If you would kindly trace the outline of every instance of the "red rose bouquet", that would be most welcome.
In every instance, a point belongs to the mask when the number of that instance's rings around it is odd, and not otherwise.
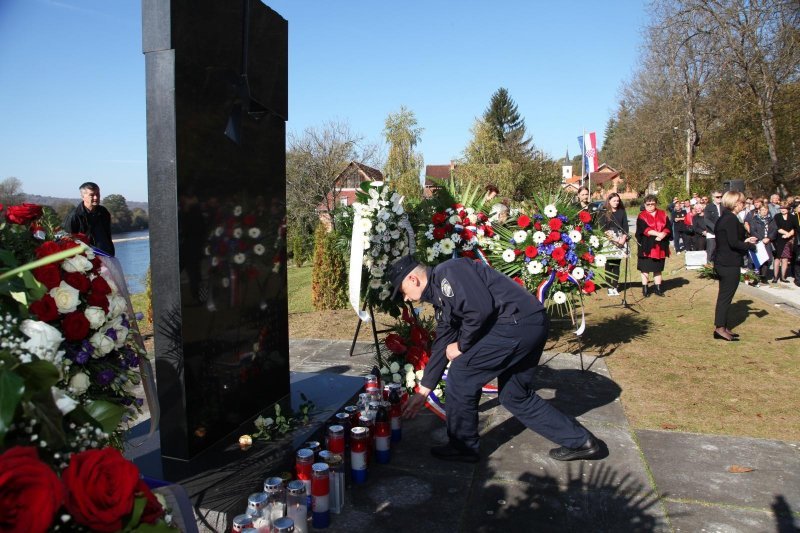
[[[381,352],[377,362],[384,383],[400,383],[410,394],[417,391],[424,370],[429,360],[431,345],[435,335],[435,324],[432,318],[420,318],[409,313],[408,308],[404,306],[402,312],[402,318],[390,329],[390,333],[383,339]],[[445,383],[442,379],[434,392],[437,397],[444,398]]]
[[[91,449],[71,455],[60,477],[41,459],[35,447],[16,446],[0,454],[0,530],[36,533],[50,531],[56,526],[63,531],[98,531],[102,532],[127,531],[172,531],[165,519],[165,506],[140,478],[139,469],[113,448]]]
[[[110,276],[100,258],[78,240],[53,238],[57,225],[52,209],[26,205],[10,207],[0,227],[0,356],[0,510],[0,529],[18,531],[51,531],[56,524],[62,530],[96,529],[98,517],[108,528],[133,530],[140,522],[156,523],[163,513],[147,487],[136,486],[125,494],[110,492],[108,486],[98,488],[96,495],[104,506],[109,504],[108,495],[113,495],[114,518],[92,510],[81,515],[82,504],[74,504],[75,497],[96,490],[89,473],[71,474],[83,458],[98,453],[115,455],[138,481],[138,470],[113,448],[99,449],[109,444],[121,447],[126,421],[135,416],[141,404],[132,387],[140,381],[139,364],[144,352],[134,340],[136,325],[129,313],[128,302]],[[116,486],[120,477],[116,473],[102,476]],[[127,487],[120,484],[119,489],[126,493]]]

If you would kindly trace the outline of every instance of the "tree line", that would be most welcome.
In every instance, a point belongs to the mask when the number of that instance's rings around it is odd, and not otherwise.
[[[795,142],[800,130],[800,6],[796,0],[655,0],[650,5],[650,21],[646,28],[644,46],[635,72],[623,87],[615,113],[607,123],[601,155],[604,161],[619,170],[633,189],[642,191],[655,179],[660,179],[676,191],[706,191],[727,180],[743,180],[749,192],[762,194],[770,192],[796,193],[800,187],[800,150]]]
[[[101,198],[101,204],[107,208],[111,216],[111,225],[112,233],[119,233],[144,230],[149,228],[149,219],[147,211],[139,207],[130,209],[124,196],[117,194],[111,194]],[[27,196],[23,191],[23,183],[18,177],[8,177],[0,182],[0,205],[15,205],[24,202]],[[72,203],[64,200],[59,200],[50,205],[44,204],[55,212],[59,219],[63,221],[79,202]]]
[[[385,156],[379,144],[367,142],[363,136],[352,131],[347,123],[342,121],[327,122],[316,128],[309,128],[300,134],[290,134],[287,143],[287,226],[290,252],[298,264],[310,259],[314,243],[315,228],[319,221],[318,207],[323,206],[328,213],[335,214],[339,193],[335,180],[352,160],[381,170],[386,180],[393,182],[395,191],[405,196],[407,204],[413,205],[421,200],[424,191],[420,181],[424,161],[417,149],[424,132],[412,110],[402,105],[399,110],[388,115],[384,122],[383,139],[387,148]],[[487,108],[474,121],[471,138],[456,164],[458,178],[466,182],[474,182],[481,186],[493,185],[500,190],[502,196],[521,200],[538,188],[559,186],[560,178],[559,164],[535,146],[526,129],[525,122],[507,89],[499,88],[491,97]]]

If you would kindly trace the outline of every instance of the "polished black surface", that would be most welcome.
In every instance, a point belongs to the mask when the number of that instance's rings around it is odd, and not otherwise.
[[[261,410],[286,395],[289,389],[285,224],[285,122],[287,103],[287,22],[258,0],[177,0],[156,2],[147,0],[143,4],[143,39],[147,76],[148,169],[151,228],[150,232],[157,383],[161,407],[161,451],[166,460],[188,461],[217,442]],[[225,135],[232,121],[236,123],[236,136]]]

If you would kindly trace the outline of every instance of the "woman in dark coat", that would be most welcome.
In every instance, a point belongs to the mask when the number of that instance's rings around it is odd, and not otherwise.
[[[753,236],[748,237],[744,226],[739,220],[737,216],[744,206],[745,202],[745,194],[735,191],[728,191],[722,197],[720,217],[715,224],[714,231],[716,242],[714,269],[719,279],[719,289],[715,312],[715,328],[713,338],[728,341],[738,340],[738,335],[734,334],[727,326],[727,316],[730,305],[739,283],[740,275],[740,270],[743,264],[743,257],[748,250],[754,250],[758,238]]]
[[[644,202],[645,209],[641,211],[637,219],[636,236],[638,247],[638,254],[637,269],[641,272],[643,293],[645,297],[649,296],[648,286],[649,278],[649,273],[653,273],[654,283],[654,292],[659,296],[664,296],[661,284],[665,260],[669,255],[669,249],[670,221],[665,211],[657,209],[657,199],[655,195],[646,195]]]
[[[787,274],[789,263],[793,256],[794,238],[796,232],[794,222],[790,214],[790,204],[786,202],[780,206],[779,214],[773,217],[779,234],[774,242],[775,249],[774,272],[773,283],[778,283],[780,273],[780,282],[788,283]]]
[[[768,276],[770,267],[773,260],[773,242],[777,237],[778,233],[776,224],[769,214],[769,208],[765,205],[761,205],[755,214],[749,217],[749,234],[755,237],[764,244],[768,255],[768,260],[763,263],[758,270],[763,283],[768,283]]]
[[[608,296],[619,296],[618,287],[621,262],[621,258],[628,256],[628,247],[629,229],[627,216],[618,193],[611,193],[608,197],[601,215],[601,226],[613,247],[612,253],[608,254],[605,269],[608,274],[611,286],[608,290]]]
[[[707,231],[704,216],[704,209],[701,203],[698,202],[694,207],[694,212],[692,218],[692,224],[694,244],[694,250],[702,251],[706,251],[706,241],[705,232]]]

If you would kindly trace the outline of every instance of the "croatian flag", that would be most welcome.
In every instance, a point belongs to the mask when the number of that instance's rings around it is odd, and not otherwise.
[[[596,132],[591,132],[586,135],[585,150],[584,147],[584,136],[579,136],[578,138],[579,144],[584,155],[584,173],[595,172],[598,170],[598,159],[597,155]]]

